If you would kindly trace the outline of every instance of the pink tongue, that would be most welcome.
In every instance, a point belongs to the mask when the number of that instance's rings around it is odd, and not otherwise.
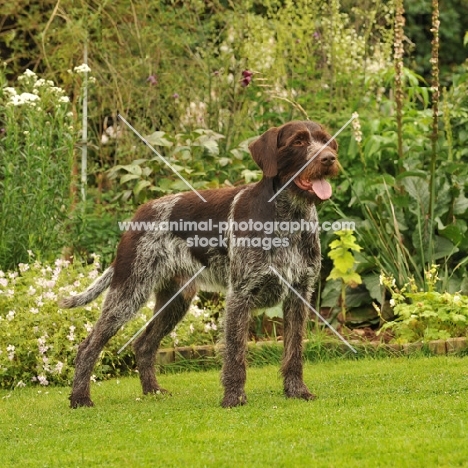
[[[332,188],[330,184],[324,179],[321,179],[317,180],[311,181],[312,188],[314,192],[321,200],[325,200],[329,199],[332,195]]]

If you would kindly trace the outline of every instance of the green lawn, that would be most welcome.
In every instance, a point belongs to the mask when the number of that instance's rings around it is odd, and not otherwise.
[[[221,390],[218,371],[192,372],[160,376],[161,384],[172,391],[172,396],[141,397],[138,379],[132,377],[92,385],[96,408],[72,410],[67,407],[69,388],[32,388],[0,393],[0,467],[53,466],[196,467],[200,466],[257,467],[378,467],[441,467],[468,466],[468,358],[435,357],[341,360],[305,365],[305,378],[319,398],[313,402],[287,400],[283,397],[278,368],[273,366],[249,369],[247,390],[249,399],[248,406],[227,410],[220,408]]]

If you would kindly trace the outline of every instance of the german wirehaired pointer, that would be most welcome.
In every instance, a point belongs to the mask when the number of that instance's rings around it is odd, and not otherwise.
[[[263,172],[263,179],[257,183],[236,187],[201,191],[205,203],[193,191],[170,195],[148,202],[140,207],[133,218],[134,222],[175,223],[212,221],[211,230],[129,230],[122,235],[114,262],[84,293],[61,300],[61,306],[68,308],[86,305],[108,288],[101,315],[90,334],[79,347],[71,396],[71,407],[94,405],[90,397],[90,377],[100,352],[108,341],[146,302],[153,291],[156,297],[155,314],[205,265],[203,272],[167,305],[134,342],[136,361],[144,394],[163,392],[155,376],[155,355],[161,341],[185,315],[198,288],[207,290],[226,289],[225,342],[222,382],[224,389],[223,408],[245,404],[246,363],[245,358],[250,315],[253,309],[273,306],[283,301],[284,323],[284,353],[282,367],[285,396],[309,400],[315,398],[303,381],[302,344],[308,309],[270,267],[274,268],[306,301],[310,301],[321,264],[320,244],[317,230],[280,230],[281,222],[317,222],[316,204],[331,197],[331,185],[324,179],[338,174],[337,145],[334,140],[324,146],[332,137],[318,124],[310,121],[294,121],[277,128],[271,128],[249,146],[251,155]],[[221,222],[230,223],[221,242],[216,225]],[[290,180],[315,154],[313,161],[285,187]],[[259,222],[274,227],[274,231],[258,229]],[[195,235],[206,237],[204,243],[193,243]]]

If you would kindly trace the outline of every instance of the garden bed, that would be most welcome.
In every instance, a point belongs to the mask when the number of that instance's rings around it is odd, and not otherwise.
[[[424,343],[383,343],[375,341],[368,342],[357,340],[348,341],[357,350],[357,356],[362,355],[370,356],[374,354],[379,356],[386,355],[391,356],[408,355],[423,351],[435,355],[449,355],[464,354],[468,348],[468,339],[464,337],[458,337],[445,340],[435,340]],[[214,363],[221,361],[223,345],[205,345],[201,346],[189,346],[160,349],[157,353],[156,363],[162,368],[169,364],[191,361],[195,364]],[[306,357],[313,357],[314,353],[319,359],[325,355],[342,356],[352,356],[350,349],[342,343],[336,342],[319,343],[305,339],[304,344]],[[281,357],[283,346],[283,341],[260,341],[248,343],[248,359],[256,364],[260,356],[268,349],[271,355]]]

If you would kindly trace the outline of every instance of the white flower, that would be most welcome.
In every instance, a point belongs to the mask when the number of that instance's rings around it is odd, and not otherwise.
[[[10,310],[7,315],[6,317],[9,321],[13,320],[15,316],[15,312],[14,310]]]
[[[49,383],[45,376],[43,375],[38,375],[37,378],[38,382],[39,380],[40,385],[47,386]]]
[[[3,88],[3,90],[5,93],[11,94],[9,95],[11,96],[17,95],[16,89],[12,87],[7,87]]]
[[[60,374],[63,368],[64,364],[63,362],[59,361],[58,361],[55,367],[55,372],[58,374]]]
[[[37,340],[38,342],[38,346],[39,352],[42,356],[49,348],[49,347],[45,345],[46,341],[46,336],[42,336]]]
[[[16,385],[16,387],[21,388],[25,387],[26,385],[21,379]]]
[[[62,103],[66,103],[70,102],[70,100],[68,96],[63,96],[59,98],[59,102]]]
[[[8,280],[4,278],[1,278],[0,276],[0,286],[5,287],[9,286],[8,285]]]
[[[38,79],[34,84],[34,87],[40,87],[45,85],[46,84],[46,80],[42,78]]]
[[[30,93],[25,92],[20,95],[14,95],[10,97],[10,102],[9,100],[8,104],[16,106],[19,106],[25,104],[29,104],[35,106],[35,101],[39,101],[40,99],[38,95]]]
[[[396,304],[394,299],[390,299],[389,303],[391,307],[394,307],[395,305]]]
[[[28,293],[28,295],[32,296],[36,294],[37,290],[32,286],[29,286]]]
[[[460,302],[461,298],[461,296],[457,294],[456,293],[453,297],[453,302],[456,303]]]
[[[5,273],[1,270],[0,271],[0,278],[4,278],[5,277]]]
[[[44,293],[44,298],[50,300],[54,301],[57,300],[57,295],[52,291],[48,291]]]
[[[55,266],[59,268],[64,267],[66,267],[70,265],[70,262],[68,260],[58,259],[56,260],[55,261]]]
[[[62,96],[64,94],[64,90],[62,88],[54,86],[49,89],[58,96]],[[52,84],[53,86],[53,82]]]
[[[359,115],[356,111],[352,115],[353,119],[352,124],[353,132],[355,140],[359,143],[362,141],[362,136],[361,125],[359,119]]]
[[[32,307],[30,310],[31,313],[35,314],[39,313],[39,310],[36,308]]]
[[[195,329],[193,324],[190,324],[189,331],[190,329],[190,333],[194,333]]]
[[[20,263],[19,262],[18,267],[21,273],[23,273],[29,270],[29,264]]]
[[[8,355],[8,359],[11,361],[13,361],[15,354],[15,349],[16,349],[14,345],[8,345],[6,349],[9,354]]]
[[[85,65],[84,63],[80,65],[73,68],[76,73],[83,74],[90,72],[91,72],[91,68],[86,64]]]
[[[96,376],[93,374],[90,378],[91,381],[95,383],[96,381]]]
[[[8,275],[10,279],[14,279],[14,278],[18,277],[18,273],[15,271],[16,272],[12,272],[8,273]]]
[[[30,257],[34,257],[34,253],[30,250],[27,250],[27,252],[29,256]]]
[[[174,330],[173,332],[171,332],[170,336],[173,340],[175,345],[176,345],[180,342],[179,341],[177,337],[177,334]]]
[[[72,326],[69,327],[70,332],[67,336],[67,339],[70,341],[74,341],[75,339],[74,330],[75,332],[76,327],[72,325]]]
[[[88,333],[92,331],[93,327],[93,325],[91,323],[87,322],[84,326],[85,329]]]
[[[36,73],[30,70],[31,69],[26,69],[24,73],[23,74],[24,76],[31,77],[36,77]]]

